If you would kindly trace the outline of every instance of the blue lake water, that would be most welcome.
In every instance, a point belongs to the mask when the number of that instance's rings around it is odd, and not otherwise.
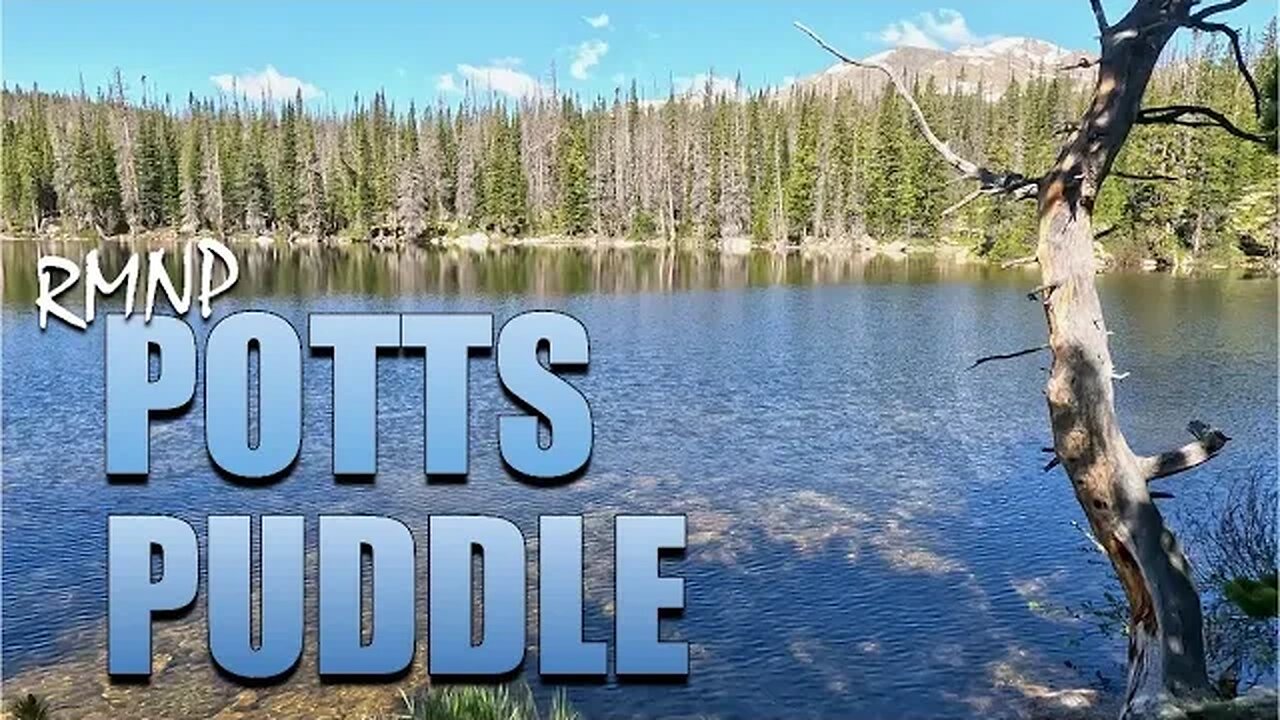
[[[291,474],[267,488],[241,488],[213,472],[204,449],[201,392],[187,415],[152,425],[152,473],[145,485],[109,485],[103,471],[103,328],[38,330],[33,303],[36,245],[3,247],[3,660],[6,691],[43,690],[72,717],[113,717],[99,642],[105,608],[106,516],[115,513],[165,513],[188,519],[202,532],[204,516],[217,513],[306,514],[344,512],[392,515],[416,530],[423,565],[426,516],[435,513],[487,513],[511,518],[533,539],[539,514],[587,515],[587,639],[611,640],[610,515],[619,512],[686,512],[691,543],[683,558],[664,562],[664,572],[686,578],[687,610],[665,630],[692,643],[692,675],[684,685],[578,685],[567,693],[585,717],[1015,717],[1038,686],[1102,690],[1123,685],[1123,640],[1091,632],[1093,623],[1074,612],[1111,586],[1110,574],[1075,526],[1083,518],[1061,470],[1042,472],[1049,435],[1042,389],[1047,358],[1039,355],[967,369],[975,358],[1043,343],[1043,314],[1026,296],[1036,273],[911,261],[723,256],[645,251],[512,250],[486,254],[240,247],[242,282],[213,318],[243,308],[267,309],[290,319],[304,337],[308,312],[493,311],[497,323],[528,308],[554,308],[576,315],[591,334],[591,370],[571,379],[591,401],[596,442],[589,473],[562,489],[531,488],[506,474],[497,451],[496,417],[515,409],[498,388],[492,356],[471,360],[471,472],[465,484],[426,484],[423,475],[422,358],[389,356],[379,359],[379,474],[373,484],[338,484],[330,473],[331,359],[305,356],[303,452]],[[1220,458],[1175,481],[1177,497],[1161,506],[1171,516],[1207,506],[1231,483],[1263,473],[1274,483],[1277,456],[1277,285],[1274,279],[1115,274],[1100,279],[1118,371],[1131,373],[1116,389],[1121,416],[1134,449],[1146,453],[1181,445],[1193,417],[1221,426],[1235,440]],[[221,679],[197,693],[161,673],[146,691],[195,717],[211,716],[240,691]],[[339,690],[316,685],[311,700],[326,706]],[[45,249],[74,256],[88,246],[64,245]],[[260,709],[286,687],[261,690]]]

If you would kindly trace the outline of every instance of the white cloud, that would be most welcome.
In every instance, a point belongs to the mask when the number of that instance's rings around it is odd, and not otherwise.
[[[891,24],[882,29],[876,36],[880,41],[896,47],[915,47],[933,49],[951,48],[988,42],[996,37],[980,37],[970,29],[964,16],[957,11],[950,9],[941,9],[935,12],[925,12],[911,19],[905,19]]]
[[[498,65],[482,66],[474,66],[460,63],[457,67],[457,72],[480,88],[492,90],[517,99],[538,94],[545,91],[542,83],[532,76],[507,66]]]
[[[300,92],[303,99],[310,99],[321,97],[323,93],[318,87],[299,78],[281,74],[273,65],[267,65],[265,69],[259,72],[248,72],[240,75],[220,74],[211,76],[210,81],[223,91],[242,94],[255,99],[264,97],[280,100],[291,99]]]
[[[603,13],[596,16],[589,16],[583,17],[583,20],[592,27],[597,29],[601,29],[609,26],[610,22],[610,17],[606,14]]]
[[[512,56],[505,56],[492,59],[490,62],[491,65],[499,67],[512,68],[517,67],[523,64],[523,58]]]
[[[453,73],[445,73],[438,76],[435,88],[437,92],[444,93],[456,93],[461,92],[461,88],[457,84]]]
[[[932,49],[941,49],[941,45],[930,37],[919,27],[911,21],[901,21],[890,25],[883,29],[878,36],[881,41],[896,47],[914,47]]]
[[[579,45],[570,67],[570,75],[579,80],[585,80],[590,77],[589,72],[592,67],[598,64],[603,56],[608,53],[609,45],[601,40],[589,40]]]
[[[957,11],[949,9],[941,9],[936,14],[925,12],[921,17],[929,33],[938,38],[948,45],[963,45],[974,44],[985,41],[971,31],[964,16]]]

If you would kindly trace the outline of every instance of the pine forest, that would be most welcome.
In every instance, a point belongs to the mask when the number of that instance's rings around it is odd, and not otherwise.
[[[766,247],[873,240],[960,244],[995,260],[1025,256],[1035,244],[1035,203],[986,199],[962,204],[970,189],[958,183],[913,127],[906,104],[885,84],[847,84],[833,90],[801,82],[781,90],[719,92],[712,86],[646,100],[634,85],[593,101],[556,91],[515,100],[470,87],[460,101],[396,105],[379,92],[351,99],[344,110],[323,110],[298,98],[278,100],[220,96],[156,97],[117,75],[100,90],[51,95],[36,88],[4,88],[1,220],[12,236],[53,231],[95,237],[158,231],[303,238],[398,238],[410,242],[476,230],[504,236],[565,236],[698,244],[743,237]],[[1108,249],[1118,257],[1176,262],[1185,256],[1228,259],[1276,255],[1277,163],[1275,153],[1210,127],[1140,127],[1120,158],[1117,177],[1104,188],[1097,214]],[[1050,67],[1030,78],[1013,79],[998,96],[985,90],[983,78],[945,88],[930,78],[907,78],[930,124],[960,153],[989,165],[1043,173],[1092,88]],[[1189,101],[1218,109],[1243,128],[1255,125],[1251,94],[1241,80],[1229,47],[1203,36],[1163,64],[1148,95],[1148,105]],[[1246,51],[1275,114],[1276,52],[1274,22],[1265,37],[1249,43]]]

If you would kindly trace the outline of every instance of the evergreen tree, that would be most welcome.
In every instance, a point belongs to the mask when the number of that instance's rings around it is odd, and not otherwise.
[[[415,107],[411,104],[407,117],[401,129],[399,142],[400,162],[397,178],[396,201],[396,224],[410,238],[422,237],[427,231],[430,215],[427,199],[424,173],[418,138],[418,124]]]
[[[108,123],[105,110],[99,108],[94,114],[93,151],[96,172],[93,184],[92,203],[95,224],[106,234],[113,235],[125,228],[125,215],[123,207],[122,190],[118,172],[116,152],[108,130]]]
[[[138,115],[138,134],[135,147],[134,164],[138,180],[138,209],[140,222],[144,228],[158,228],[163,225],[165,217],[164,207],[165,199],[165,175],[159,114],[147,108]]]
[[[238,106],[229,111],[224,111],[218,126],[218,162],[222,203],[221,223],[220,230],[225,234],[245,229],[244,221],[247,198],[243,155],[243,122]]]
[[[560,200],[558,222],[560,230],[569,235],[583,235],[589,230],[591,221],[589,180],[587,172],[587,149],[584,120],[567,99],[565,103],[567,119],[561,131],[557,156],[556,178]]]
[[[488,229],[511,235],[521,234],[528,222],[526,209],[527,185],[520,162],[520,131],[518,119],[508,117],[501,112],[493,127],[482,179],[482,209],[483,225]]]
[[[69,207],[73,216],[71,220],[79,231],[94,226],[94,193],[97,180],[97,165],[93,140],[93,132],[83,104],[77,113],[72,164],[72,183]]]
[[[194,233],[208,226],[205,216],[206,205],[204,176],[205,170],[204,121],[194,97],[190,97],[188,121],[185,130],[181,155],[180,199],[181,205],[181,227]]]
[[[299,211],[298,224],[301,231],[312,236],[320,236],[329,233],[333,227],[333,211],[330,205],[330,194],[326,189],[323,166],[316,144],[314,125],[304,117],[301,120],[301,144],[303,156],[300,167],[301,177],[299,192]]]
[[[298,126],[303,109],[300,89],[293,101],[284,105],[279,133],[280,139],[275,167],[275,187],[271,194],[275,205],[275,219],[277,226],[283,229],[295,229],[298,225],[299,203],[299,149]]]
[[[785,192],[785,203],[788,234],[792,240],[802,239],[812,233],[816,201],[818,122],[815,99],[811,95],[801,101],[794,143],[786,175]]]
[[[166,98],[166,110],[159,118],[157,140],[160,156],[161,210],[161,223],[166,226],[178,226],[181,222],[180,146],[177,122],[167,108],[168,103]]]
[[[54,215],[57,208],[57,195],[54,184],[54,154],[45,105],[46,101],[42,95],[35,93],[28,110],[24,132],[20,135],[19,164],[22,174],[20,204],[30,219],[30,229],[39,230],[45,219]]]
[[[863,175],[866,181],[866,223],[871,234],[877,238],[895,237],[901,235],[905,220],[901,183],[907,156],[907,131],[903,104],[891,88],[886,88],[881,95],[875,116],[875,125]]]
[[[260,235],[273,225],[273,201],[265,154],[266,147],[266,118],[260,115],[251,120],[249,124],[250,135],[242,154],[245,201],[244,210],[244,227],[252,233]]]
[[[20,122],[14,118],[5,118],[3,125],[3,136],[0,142],[0,162],[3,182],[0,182],[0,205],[6,227],[12,230],[21,230],[25,228],[25,215],[23,196],[25,183],[22,156],[23,143]]]

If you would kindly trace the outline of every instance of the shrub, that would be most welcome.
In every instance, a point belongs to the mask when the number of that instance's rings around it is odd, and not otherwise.
[[[47,702],[33,694],[29,694],[16,700],[10,706],[10,712],[14,720],[50,720],[51,716]]]
[[[447,686],[428,688],[412,696],[403,695],[404,714],[400,716],[406,720],[539,720],[541,716],[531,692],[525,684],[510,686]],[[572,709],[561,692],[552,701],[546,720],[580,720],[580,716]]]

